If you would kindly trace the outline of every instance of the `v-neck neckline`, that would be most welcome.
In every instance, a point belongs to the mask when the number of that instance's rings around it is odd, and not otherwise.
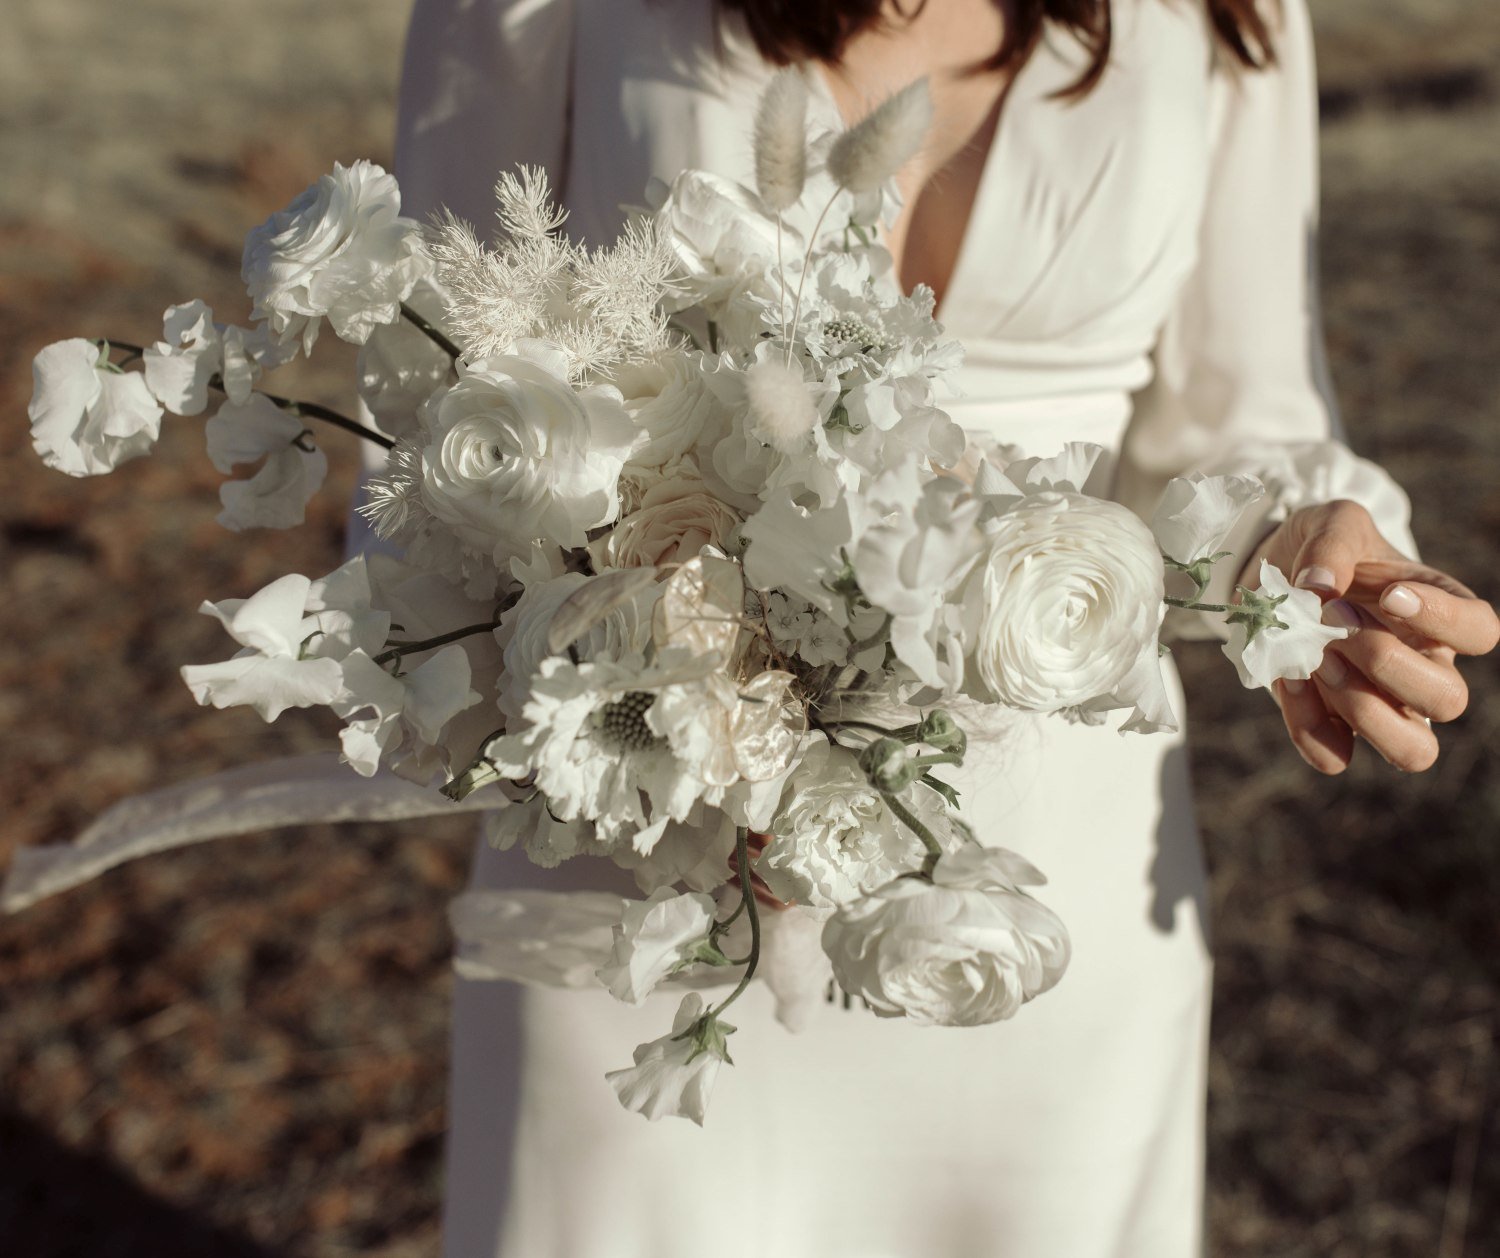
[[[965,285],[980,226],[985,220],[1000,153],[1005,141],[1010,107],[1023,77],[1045,52],[1045,41],[1040,41],[1032,53],[1011,76],[995,105],[994,121],[951,269],[934,310],[934,316],[940,323],[948,322]],[[843,129],[849,126],[830,85],[827,68],[821,63],[809,60],[803,67],[804,77],[810,80],[810,90],[831,121]],[[884,223],[876,223],[876,230],[880,243],[890,252]],[[925,188],[924,184],[903,212],[913,212]],[[899,263],[892,252],[892,265],[898,284],[902,284]]]

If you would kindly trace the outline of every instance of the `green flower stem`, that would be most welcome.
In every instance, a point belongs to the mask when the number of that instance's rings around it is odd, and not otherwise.
[[[1167,596],[1163,600],[1170,606],[1186,610],[1206,612],[1226,613],[1232,609],[1228,605],[1204,603]]]
[[[915,756],[910,763],[918,766],[945,765],[962,766],[963,756],[956,753],[935,753]]]
[[[403,301],[400,306],[401,315],[405,318],[437,345],[456,360],[462,357],[462,350],[432,323]]]
[[[465,627],[424,640],[396,643],[373,658],[374,664],[381,665],[402,658],[406,655],[421,652],[454,642],[467,637],[491,631],[495,628],[497,621],[493,620]]]
[[[851,658],[874,646],[879,644],[887,639],[890,627],[893,621],[893,616],[887,614],[879,628],[870,636],[861,640],[854,640],[851,635],[849,654]]]
[[[747,912],[751,930],[751,943],[749,955],[745,959],[746,969],[737,986],[727,998],[711,1010],[708,1016],[717,1018],[741,995],[748,986],[757,968],[761,943],[761,929],[758,909],[754,897],[749,866],[748,843],[748,828],[740,825],[736,830],[736,864],[742,895],[741,909]]]
[[[937,863],[943,854],[943,849],[929,828],[907,808],[905,804],[893,794],[883,792],[882,796],[887,806],[896,817],[915,833],[927,851],[927,855],[920,872],[922,877],[930,878]]]

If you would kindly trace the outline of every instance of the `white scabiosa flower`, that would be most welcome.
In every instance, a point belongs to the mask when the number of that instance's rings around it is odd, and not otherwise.
[[[1012,1017],[1024,1003],[1056,985],[1070,960],[1070,941],[1062,920],[1022,889],[1046,881],[1027,861],[1007,850],[967,847],[938,861],[931,883],[915,878],[899,878],[836,912],[823,928],[822,942],[841,988],[864,999],[879,1017],[904,1016],[921,1025],[980,1026]]]
[[[33,446],[46,465],[76,478],[107,473],[126,461],[149,453],[158,437],[163,413],[140,374],[127,374],[109,365],[106,354],[97,342],[76,338],[50,344],[37,354],[33,363],[33,395],[28,408]]]
[[[396,322],[401,304],[433,266],[422,243],[421,224],[400,215],[400,195],[396,180],[379,166],[362,159],[347,167],[339,164],[247,236],[241,274],[254,304],[251,317],[265,321],[280,342],[301,338],[305,351],[310,351],[325,316],[340,338],[362,345],[376,325]]]
[[[645,900],[626,903],[621,921],[615,926],[610,958],[596,973],[601,983],[620,1001],[638,1005],[671,973],[694,961],[697,948],[707,943],[715,912],[714,898],[702,892],[679,894],[669,887],[662,887]]]
[[[841,133],[830,147],[826,161],[828,173],[839,186],[858,196],[876,192],[920,150],[932,121],[932,103],[928,82],[925,77],[915,81],[886,100],[858,123]]]
[[[806,178],[807,150],[806,118],[807,106],[807,83],[800,70],[789,67],[776,72],[763,91],[756,114],[754,137],[754,157],[757,187],[763,201],[772,211],[785,212],[800,199]]]
[[[702,1126],[720,1064],[730,1060],[725,1039],[735,1028],[710,1016],[705,1017],[703,997],[695,991],[685,997],[675,1017],[671,1033],[641,1046],[634,1051],[634,1066],[609,1073],[605,1076],[625,1109],[641,1113],[652,1122],[665,1116],[685,1117]]]
[[[1279,569],[1263,559],[1258,590],[1242,595],[1243,601],[1228,617],[1231,638],[1221,648],[1237,669],[1242,685],[1247,688],[1268,687],[1277,679],[1308,679],[1319,666],[1328,643],[1348,637],[1349,629],[1322,624],[1322,601],[1315,592],[1293,587]]]

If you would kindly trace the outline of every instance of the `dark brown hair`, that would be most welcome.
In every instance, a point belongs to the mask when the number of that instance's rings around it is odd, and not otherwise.
[[[722,11],[740,12],[762,56],[773,63],[783,65],[806,59],[836,64],[853,36],[883,21],[884,0],[716,0]],[[986,64],[990,69],[1016,69],[1030,56],[1040,38],[1045,21],[1057,23],[1075,35],[1088,51],[1091,60],[1081,76],[1063,95],[1080,96],[1091,90],[1105,70],[1112,42],[1111,0],[996,0],[1006,4],[1007,29],[1001,46]],[[1257,0],[1207,0],[1211,21],[1221,42],[1244,66],[1262,68],[1274,61],[1274,50],[1267,22],[1258,9]],[[915,0],[909,16],[915,16],[928,0]]]

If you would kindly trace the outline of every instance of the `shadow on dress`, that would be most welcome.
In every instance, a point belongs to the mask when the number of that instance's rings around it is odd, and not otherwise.
[[[1192,790],[1187,749],[1180,745],[1171,749],[1163,759],[1160,772],[1160,799],[1176,802],[1176,807],[1164,807],[1156,829],[1156,852],[1146,877],[1151,889],[1148,915],[1154,927],[1162,933],[1171,933],[1176,929],[1179,905],[1188,900],[1194,905],[1193,925],[1199,930],[1206,948],[1211,939],[1207,882]]]

